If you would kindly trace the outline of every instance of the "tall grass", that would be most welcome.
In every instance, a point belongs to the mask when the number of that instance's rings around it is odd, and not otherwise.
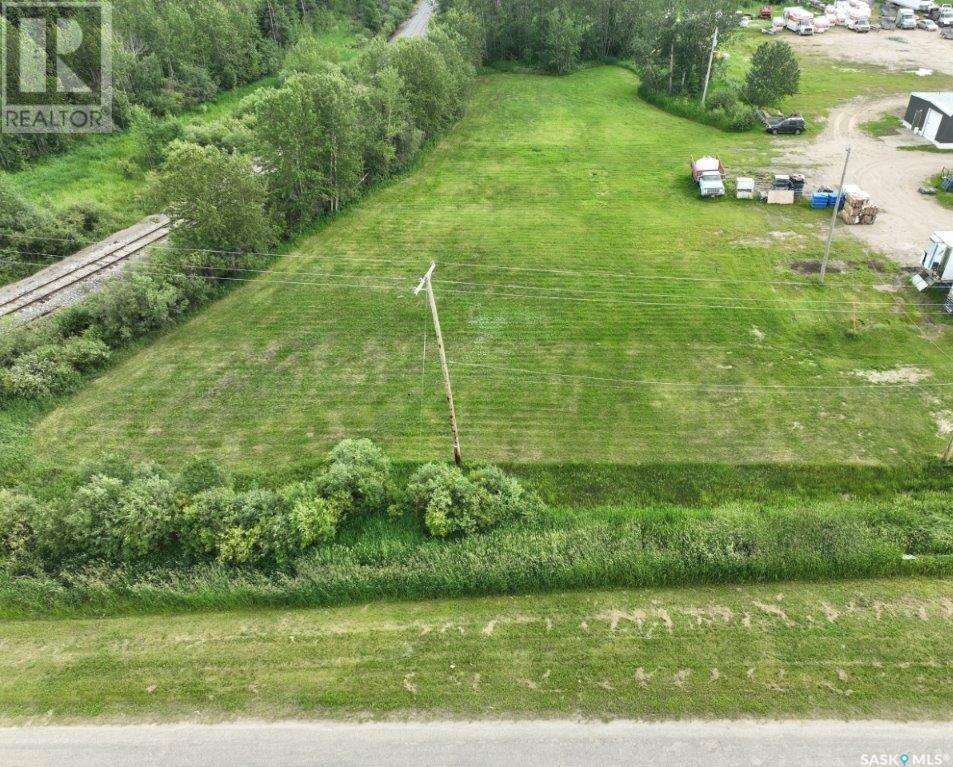
[[[346,532],[340,542],[299,560],[292,574],[271,574],[207,566],[186,571],[158,570],[145,574],[122,571],[91,571],[54,577],[0,578],[0,616],[79,615],[222,609],[255,606],[322,606],[363,601],[511,594],[590,588],[664,586],[686,584],[835,579],[920,574],[953,575],[953,518],[945,512],[943,495],[889,503],[833,503],[766,509],[748,504],[705,510],[671,507],[637,510],[613,508],[592,509],[583,514],[557,509],[536,526],[518,526],[475,537],[446,542],[425,539],[417,528],[374,517]]]

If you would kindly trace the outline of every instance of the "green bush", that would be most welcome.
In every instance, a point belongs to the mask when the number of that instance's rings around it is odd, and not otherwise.
[[[131,158],[143,169],[153,169],[165,162],[168,146],[174,141],[181,138],[184,129],[181,122],[173,118],[158,117],[142,107],[134,106],[131,113],[131,130],[135,148]]]
[[[368,439],[343,440],[328,455],[329,464],[316,480],[317,491],[325,498],[332,499],[339,505],[343,516],[381,512],[387,509],[390,497],[390,462],[381,449]]]
[[[456,535],[467,535],[488,530],[505,523],[533,517],[542,509],[542,503],[535,494],[527,492],[517,480],[507,476],[497,467],[480,468],[467,476],[458,467],[435,463],[424,465],[411,477],[405,492],[405,505],[420,517],[427,531],[433,536],[441,538]]]
[[[214,290],[206,281],[181,275],[156,275],[139,268],[120,279],[113,280],[100,292],[64,310],[55,317],[54,324],[62,338],[86,333],[99,338],[111,348],[117,348],[148,333],[163,327],[205,301]]]
[[[332,499],[315,497],[307,499],[298,500],[292,507],[291,514],[293,528],[297,536],[297,542],[299,549],[306,550],[316,545],[329,542],[334,539],[340,522],[342,518],[342,507]]]
[[[171,553],[179,526],[179,499],[175,485],[167,478],[153,474],[135,479],[123,488],[119,509],[119,526],[117,532],[121,540],[120,560],[130,562],[160,558]]]
[[[22,355],[8,368],[0,370],[0,394],[4,400],[21,399],[31,400],[71,391],[77,387],[81,379],[79,372],[65,359],[64,348],[53,345],[47,345],[36,348]]]
[[[0,491],[0,565],[14,573],[28,571],[38,561],[37,542],[35,532],[35,524],[41,513],[40,505],[32,496],[24,495],[5,489]]]
[[[192,457],[187,462],[179,474],[178,485],[180,492],[191,496],[215,488],[226,487],[229,483],[228,476],[219,466],[209,459]]]
[[[676,116],[713,126],[725,131],[734,132],[743,132],[749,130],[756,124],[757,116],[754,108],[742,103],[730,91],[719,91],[708,100],[707,109],[703,109],[697,99],[679,96],[670,96],[661,91],[655,90],[644,81],[639,87],[638,94],[645,101]]]
[[[53,547],[57,552],[59,562],[93,560],[108,562],[120,562],[122,551],[121,522],[121,508],[125,483],[120,479],[97,474],[77,489],[67,504],[63,524],[64,537],[62,543]]]

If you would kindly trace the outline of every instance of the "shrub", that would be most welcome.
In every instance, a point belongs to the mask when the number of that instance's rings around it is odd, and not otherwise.
[[[22,571],[37,561],[37,549],[34,525],[41,512],[39,503],[31,496],[0,489],[0,564],[5,564],[6,568],[14,572]]]
[[[118,532],[121,542],[121,559],[126,562],[147,559],[156,559],[170,552],[178,526],[179,506],[175,485],[169,480],[154,473],[134,480],[123,489],[119,507],[119,527]]]
[[[180,532],[180,539],[185,557],[188,561],[200,561],[214,559],[217,555],[220,540],[229,524],[236,495],[235,491],[227,487],[216,487],[197,494],[183,511]]]
[[[219,539],[216,560],[221,563],[240,565],[256,565],[282,562],[286,560],[287,551],[294,548],[288,525],[282,518],[285,505],[278,494],[268,490],[255,489],[235,496],[230,508],[229,522]]]
[[[79,484],[87,484],[94,476],[104,476],[118,479],[124,483],[132,480],[135,475],[135,467],[126,457],[116,454],[105,454],[94,460],[84,461],[79,468]]]
[[[62,356],[64,361],[78,371],[83,372],[96,369],[106,363],[110,357],[110,351],[106,344],[100,340],[92,337],[75,337],[66,340],[60,348]]]
[[[497,523],[516,521],[520,519],[527,520],[534,518],[544,509],[544,504],[536,493],[525,489],[521,483],[495,466],[486,466],[477,469],[469,475],[470,480],[489,494],[497,508],[495,514]]]
[[[182,123],[173,118],[167,118],[158,117],[142,107],[137,106],[132,108],[131,117],[131,130],[135,146],[133,157],[134,161],[141,167],[147,169],[155,168],[162,164],[165,160],[169,144],[182,136],[183,130]]]
[[[720,109],[727,112],[734,108],[738,101],[738,96],[732,89],[721,89],[711,93],[707,100],[706,105],[708,110],[715,110]]]
[[[63,348],[53,345],[45,345],[37,348],[22,355],[7,369],[0,371],[0,392],[4,399],[38,399],[75,389],[80,381],[80,374],[64,359]]]
[[[317,490],[325,499],[333,499],[340,507],[343,516],[384,511],[387,507],[390,495],[390,462],[381,449],[368,439],[343,440],[328,454],[329,465],[316,481]]]
[[[406,489],[405,504],[420,516],[428,532],[435,537],[471,534],[484,531],[516,519],[534,516],[542,507],[542,503],[534,494],[526,492],[520,483],[495,467],[480,468],[467,477],[458,467],[432,463],[424,466],[413,475]]]
[[[120,560],[122,551],[121,534],[121,506],[124,484],[119,478],[97,475],[76,490],[68,504],[63,524],[65,533],[63,547],[58,553],[61,561],[70,559],[115,562]]]
[[[342,507],[333,500],[321,498],[311,498],[297,501],[294,505],[291,512],[292,525],[297,537],[298,549],[305,550],[317,544],[330,542],[335,536],[342,517]]]
[[[205,458],[192,457],[187,462],[179,474],[178,483],[179,491],[190,496],[215,488],[228,486],[228,478],[224,471],[216,464],[210,460]]]
[[[639,96],[647,102],[676,116],[713,126],[725,131],[742,132],[750,129],[757,122],[757,115],[754,108],[732,99],[730,90],[724,95],[709,100],[707,109],[703,109],[697,100],[676,96],[670,96],[652,89],[644,81],[638,88]]]
[[[56,318],[55,323],[61,334],[66,337],[87,332],[98,337],[111,348],[115,348],[166,325],[204,300],[210,293],[210,287],[202,280],[190,279],[180,275],[164,276],[150,274],[143,270],[133,270],[122,278],[113,280],[100,292],[65,310]]]
[[[758,123],[758,115],[754,108],[742,103],[737,103],[731,110],[727,112],[727,120],[726,125],[728,130],[735,132],[744,132],[749,130]]]

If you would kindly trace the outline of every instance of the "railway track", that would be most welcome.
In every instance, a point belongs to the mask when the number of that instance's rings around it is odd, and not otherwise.
[[[29,315],[27,321],[43,316],[68,303],[55,300],[64,293],[129,259],[151,246],[165,239],[169,232],[168,220],[164,218],[139,226],[127,236],[111,242],[102,243],[52,265],[32,276],[0,292],[0,317],[15,317]]]

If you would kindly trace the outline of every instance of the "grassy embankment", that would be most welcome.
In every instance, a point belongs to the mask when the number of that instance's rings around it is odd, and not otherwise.
[[[139,720],[315,717],[466,717],[582,715],[596,717],[835,717],[946,719],[953,715],[953,668],[948,641],[953,624],[953,587],[950,582],[911,579],[823,585],[777,584],[770,587],[725,587],[672,591],[606,591],[538,597],[488,598],[448,602],[378,604],[324,610],[246,611],[200,615],[52,621],[8,621],[0,623],[0,720],[45,723],[82,719]]]

